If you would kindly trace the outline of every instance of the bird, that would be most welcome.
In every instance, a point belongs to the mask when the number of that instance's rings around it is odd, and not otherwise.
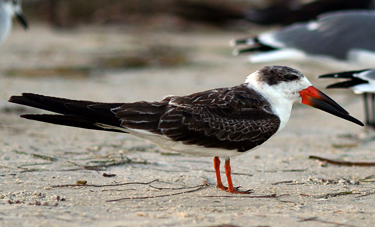
[[[228,24],[233,27],[233,22],[248,22],[266,26],[271,25],[288,25],[297,22],[308,21],[314,19],[319,15],[323,13],[342,10],[359,9],[369,9],[373,7],[373,0],[358,0],[354,1],[350,0],[319,0],[304,2],[291,0],[278,1],[274,2],[263,8],[251,8],[231,2],[231,4],[223,4],[223,2],[208,2],[185,0],[176,0],[174,3],[172,12],[176,15],[184,19],[206,23],[220,26]]]
[[[360,66],[364,68],[373,66],[375,55],[375,33],[372,32],[375,30],[375,11],[367,10],[353,10],[351,11],[342,11],[323,14],[316,20],[310,22],[300,23],[296,23],[279,29],[262,33],[255,37],[242,39],[232,40],[230,44],[234,46],[242,44],[249,46],[245,48],[234,50],[234,55],[247,52],[252,52],[248,60],[253,63],[278,61],[286,59],[293,60],[305,59],[307,57],[324,57],[324,60],[332,59],[339,62],[343,62],[349,65]]]
[[[216,175],[216,186],[231,193],[250,193],[246,191],[242,191],[232,185],[230,157],[244,154],[259,147],[285,127],[289,119],[293,103],[298,100],[305,104],[319,109],[359,125],[363,126],[362,122],[352,116],[333,100],[313,86],[300,71],[286,66],[266,66],[250,74],[243,84],[231,87],[218,88],[195,93],[184,96],[168,96],[160,101],[151,102],[143,101],[128,103],[106,103],[59,98],[30,93],[9,97],[9,102],[41,109],[53,112],[58,114],[25,114],[20,116],[26,119],[61,125],[97,130],[126,133],[148,140],[164,149],[195,156],[214,157],[214,167]],[[220,158],[225,159],[225,170],[228,186],[223,185],[220,172]]]
[[[265,8],[261,9],[257,9],[247,10],[245,14],[245,19],[254,23],[265,25],[288,25],[292,24],[296,22],[302,22],[309,21],[315,19],[320,15],[324,13],[343,10],[362,9],[368,9],[373,7],[373,0],[360,0],[356,1],[346,0],[317,0],[313,1],[304,2],[296,1],[279,1]]]
[[[8,36],[11,30],[12,26],[12,22],[14,15],[18,19],[22,26],[26,29],[28,28],[28,23],[22,12],[21,4],[21,0],[0,0],[0,43],[3,43]]]
[[[321,78],[330,78],[347,79],[344,81],[328,85],[326,88],[328,89],[335,88],[347,88],[352,89],[354,93],[363,95],[363,98],[365,110],[365,124],[375,129],[375,69],[361,69],[363,70],[348,71],[332,73],[318,76]]]

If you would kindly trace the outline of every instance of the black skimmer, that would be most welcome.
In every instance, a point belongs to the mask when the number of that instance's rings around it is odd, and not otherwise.
[[[132,103],[102,103],[87,101],[72,100],[27,93],[17,96],[10,97],[9,102],[20,104],[50,111],[59,114],[31,114],[21,115],[23,118],[61,125],[98,130],[127,133],[149,140],[164,149],[197,156],[213,156],[218,188],[234,193],[241,193],[232,184],[231,176],[230,157],[243,154],[258,147],[285,127],[289,119],[293,103],[299,99],[304,104],[312,106],[362,126],[362,122],[353,117],[334,101],[313,86],[301,72],[286,66],[267,66],[247,76],[245,83],[233,87],[213,89],[184,96],[169,96],[160,101],[152,102],[141,101]],[[228,183],[228,187],[224,187],[220,175],[220,157],[225,159],[225,170]]]
[[[332,84],[327,86],[328,89],[333,88],[349,88],[353,90],[357,94],[363,94],[364,103],[365,109],[365,124],[374,128],[375,130],[375,69],[364,69],[362,70],[350,71],[327,74],[319,76],[319,78],[331,78],[346,79],[345,81]]]
[[[372,32],[375,30],[375,11],[366,10],[344,11],[323,14],[315,21],[304,23],[297,23],[283,28],[279,30],[262,33],[256,37],[236,40],[231,41],[231,45],[237,45],[242,44],[250,46],[243,49],[234,50],[235,55],[241,53],[252,52],[248,60],[253,63],[274,61],[287,59],[296,60],[304,59],[306,57],[323,57],[327,60],[330,59],[340,62],[344,62],[365,67],[372,67],[375,59],[375,33]]]
[[[15,15],[26,30],[28,27],[27,21],[23,15],[21,7],[21,1],[15,0],[0,0],[0,43],[2,43],[10,33],[12,26],[12,20]]]

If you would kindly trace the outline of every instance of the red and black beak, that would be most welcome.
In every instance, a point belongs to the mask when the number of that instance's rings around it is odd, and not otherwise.
[[[302,102],[301,103],[314,107],[334,115],[352,122],[361,126],[365,126],[362,122],[355,118],[349,115],[349,113],[328,96],[319,90],[312,86],[309,87],[299,92],[302,98]]]

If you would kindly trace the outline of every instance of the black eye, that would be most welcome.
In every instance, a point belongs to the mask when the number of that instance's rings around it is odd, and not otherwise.
[[[285,76],[284,74],[284,79],[288,80],[292,80],[298,78],[294,75],[286,74]]]

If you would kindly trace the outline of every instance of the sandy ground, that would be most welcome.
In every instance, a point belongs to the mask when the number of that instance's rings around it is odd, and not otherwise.
[[[127,102],[139,100],[158,100],[169,94],[181,95],[216,87],[226,87],[242,83],[247,75],[266,64],[247,64],[245,56],[233,57],[228,43],[232,38],[246,36],[244,32],[222,31],[208,29],[203,32],[158,32],[154,29],[144,30],[117,28],[90,28],[61,31],[56,31],[44,25],[34,25],[27,33],[17,27],[0,50],[0,226],[256,226],[372,226],[375,221],[375,203],[374,167],[353,167],[332,165],[307,158],[312,155],[338,160],[359,162],[375,160],[374,143],[371,139],[375,132],[303,105],[296,104],[287,128],[259,149],[242,156],[232,158],[234,185],[255,191],[249,195],[233,195],[215,188],[215,180],[212,159],[172,154],[157,147],[151,143],[128,135],[71,128],[29,121],[19,118],[22,113],[34,113],[39,111],[6,103],[9,96],[27,92],[78,99],[114,102]],[[155,62],[144,68],[115,69],[101,66],[100,59],[112,54],[145,52],[154,44],[181,50],[185,59],[180,65],[168,67]],[[295,63],[289,62],[277,62],[299,69],[308,76],[314,85],[323,90],[342,105],[355,117],[363,120],[361,99],[350,92],[324,90],[328,81],[316,80],[317,75],[332,71],[329,67],[310,62]],[[47,69],[67,67],[68,75],[57,75]],[[77,182],[87,181],[86,186],[74,186]],[[83,75],[74,73],[81,68],[85,69]],[[30,70],[40,76],[30,76]]]

